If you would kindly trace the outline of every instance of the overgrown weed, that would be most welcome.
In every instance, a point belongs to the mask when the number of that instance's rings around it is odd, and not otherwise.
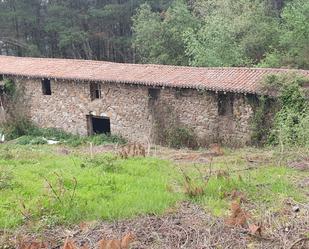
[[[37,155],[34,154],[36,147],[32,147],[32,151],[28,153],[28,146],[11,145],[14,151],[22,152],[15,160],[0,160],[0,167],[12,164],[11,168],[15,183],[12,188],[1,189],[0,202],[0,228],[9,228],[24,224],[35,227],[50,226],[62,224],[70,224],[85,220],[111,219],[129,217],[143,213],[161,213],[182,197],[180,193],[170,192],[165,188],[176,172],[170,167],[168,162],[152,158],[138,158],[120,159],[111,154],[95,156],[91,159],[84,155],[65,155],[53,154],[51,149],[38,147]],[[37,160],[38,164],[33,164],[28,158],[29,154]],[[86,166],[80,167],[83,163]]]
[[[0,166],[0,191],[6,189],[11,188],[13,185],[13,175],[12,171],[8,169],[8,168],[4,166]]]
[[[265,78],[263,89],[265,96],[260,97],[255,105],[255,110],[252,125],[253,130],[252,135],[253,143],[258,144],[264,144],[268,142],[270,145],[280,146],[282,152],[285,148],[294,147],[309,147],[309,113],[308,90],[302,85],[309,80],[291,73],[287,75],[270,75]]]
[[[204,165],[186,166],[186,171],[181,182],[185,194],[191,199],[205,206],[208,211],[217,216],[221,216],[227,213],[229,204],[234,193],[243,193],[240,198],[245,200],[251,204],[265,206],[271,209],[277,207],[278,201],[289,197],[300,202],[306,200],[305,194],[301,191],[297,191],[297,185],[290,181],[295,177],[299,176],[298,172],[288,168],[284,165],[275,165],[270,161],[262,161],[256,160],[259,165],[253,166],[248,166],[247,158],[242,156],[238,153],[232,152],[228,157],[212,161],[212,165]]]
[[[89,157],[81,163],[81,166],[82,168],[87,167],[98,167],[104,171],[110,173],[120,173],[123,169],[123,168],[117,159],[117,156],[113,154],[105,154],[103,155],[97,155],[93,157]]]
[[[62,144],[65,144],[70,146],[75,147],[89,143],[91,143],[94,145],[99,145],[113,143],[121,144],[125,144],[126,140],[120,136],[108,134],[101,134],[90,136],[80,136],[65,132],[59,129],[53,128],[40,128],[36,126],[31,122],[27,119],[21,119],[19,120],[9,121],[2,125],[2,131],[5,133],[7,141],[8,140],[16,139],[16,143],[20,145],[38,145],[47,144],[48,140],[52,140],[57,141]]]

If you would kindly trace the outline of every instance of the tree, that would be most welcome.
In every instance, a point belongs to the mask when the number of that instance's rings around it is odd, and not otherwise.
[[[309,30],[309,2],[305,0],[152,0],[20,0],[0,0],[0,54],[70,58],[77,58],[123,62],[152,63],[201,66],[247,66],[309,68],[309,48],[308,44]]]
[[[133,40],[133,45],[139,58],[141,62],[158,63],[163,60],[160,58],[165,56],[162,53],[162,41],[160,37],[161,35],[161,22],[159,13],[152,12],[151,6],[147,4],[143,4],[139,9],[136,14],[133,18],[133,27],[132,29],[134,33]]]
[[[162,11],[167,8],[171,0],[153,0],[149,1],[145,0],[97,0],[93,1],[85,0],[2,0],[0,3],[0,53],[23,56],[38,56],[108,60],[122,62],[133,62],[133,50],[131,45],[132,33],[131,27],[132,23],[131,18],[139,6],[146,1],[152,4],[153,8],[159,11]]]
[[[188,65],[189,61],[189,57],[185,53],[186,46],[184,38],[184,33],[189,29],[196,29],[198,21],[190,12],[187,5],[182,1],[175,1],[167,10],[166,12],[153,12],[148,4],[142,5],[135,16],[133,18],[133,44],[136,51],[137,55],[141,62],[180,65]]]
[[[287,4],[282,13],[282,18],[280,26],[280,30],[281,30],[278,43],[278,46],[274,47],[273,51],[269,53],[261,64],[261,66],[287,67],[309,69],[309,42],[308,44],[309,36],[309,2],[305,0],[294,0]]]
[[[186,52],[191,58],[191,65],[200,66],[246,66],[254,64],[260,61],[264,55],[276,42],[278,34],[276,17],[267,9],[267,5],[258,1],[250,1],[240,0],[236,1],[232,0],[207,0],[205,1],[198,1],[195,6],[195,11],[203,21],[202,27],[196,32],[190,30],[186,35],[186,40],[187,48]]]

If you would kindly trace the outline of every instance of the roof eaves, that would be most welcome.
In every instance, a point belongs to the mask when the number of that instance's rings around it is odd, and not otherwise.
[[[0,70],[0,74],[8,75],[9,76],[13,76],[24,77],[29,79],[31,78],[35,78],[39,79],[46,78],[58,80],[69,80],[89,82],[93,81],[97,81],[107,83],[133,84],[136,85],[154,86],[158,87],[181,88],[186,88],[204,90],[218,92],[223,92],[244,93],[258,94],[259,92],[257,91],[241,89],[235,89],[223,87],[208,87],[199,83],[187,85],[187,84],[174,85],[171,83],[167,82],[141,81],[131,81],[129,80],[125,81],[121,80],[103,79],[87,78],[79,77],[81,78],[67,77],[56,77],[52,75],[48,74],[44,75],[45,74],[39,75],[32,75],[12,73],[6,72],[1,72]]]

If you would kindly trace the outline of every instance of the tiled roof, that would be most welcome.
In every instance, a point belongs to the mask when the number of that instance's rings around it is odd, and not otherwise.
[[[275,74],[285,74],[289,72],[294,72],[309,77],[309,70],[268,69],[264,68],[220,68],[188,67],[163,65],[141,64],[129,64],[84,60],[62,59],[36,58],[32,58],[5,56],[0,56],[0,74],[23,76],[27,77],[65,79],[92,81],[113,82],[127,84],[139,84],[144,85],[202,89],[216,91],[247,93],[258,93],[263,79],[266,75]]]

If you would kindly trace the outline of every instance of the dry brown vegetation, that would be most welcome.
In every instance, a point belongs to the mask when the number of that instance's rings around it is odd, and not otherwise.
[[[309,245],[308,238],[304,237],[308,227],[308,221],[309,209],[302,208],[300,215],[294,215],[292,210],[288,214],[284,215],[282,220],[269,212],[265,212],[262,217],[263,223],[263,227],[259,224],[252,224],[246,227],[227,225],[225,218],[215,218],[204,210],[198,205],[187,202],[184,202],[175,209],[171,210],[163,216],[150,215],[128,220],[114,222],[90,223],[86,230],[84,224],[82,229],[79,226],[66,230],[60,227],[52,230],[45,230],[37,241],[33,240],[33,247],[23,247],[23,249],[55,248],[60,249],[98,249],[98,243],[102,237],[107,238],[112,238],[119,237],[127,231],[133,231],[136,236],[135,241],[131,244],[129,248],[134,249],[155,249],[162,248],[167,249],[186,248],[191,249],[230,248],[237,249],[250,248],[277,249],[281,248],[292,249],[307,249]],[[241,209],[238,205],[232,206],[235,213],[242,213]],[[63,244],[69,232],[70,238],[64,248]]]
[[[130,157],[136,157],[140,156],[145,157],[146,155],[146,150],[144,146],[142,144],[138,143],[132,143],[124,145],[120,148],[118,154],[121,158],[126,159]]]
[[[46,241],[31,238],[23,237],[24,238],[18,240],[17,244],[15,245],[17,249],[43,249],[58,248],[60,247],[54,244],[56,244],[56,240],[46,239]],[[95,247],[99,249],[128,249],[130,244],[135,240],[135,236],[131,233],[127,233],[123,238],[119,240],[115,239],[101,239],[97,244]],[[59,246],[63,249],[88,249],[90,248],[88,243],[83,243],[85,242],[80,243],[75,241],[75,239],[68,237],[67,237],[64,242],[63,246]]]

